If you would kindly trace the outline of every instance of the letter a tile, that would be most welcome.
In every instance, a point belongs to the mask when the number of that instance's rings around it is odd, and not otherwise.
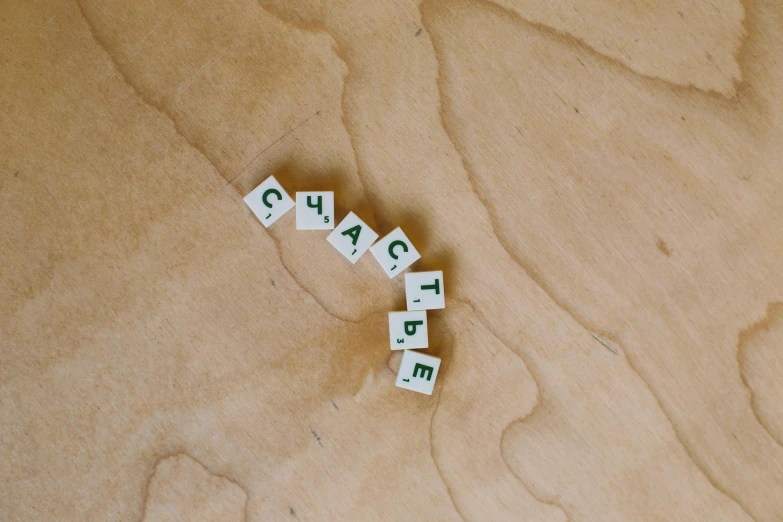
[[[353,264],[366,252],[379,236],[357,216],[351,211],[328,236],[327,241],[331,244]]]

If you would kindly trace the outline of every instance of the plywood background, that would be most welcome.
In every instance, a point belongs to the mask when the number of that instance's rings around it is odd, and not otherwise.
[[[550,0],[338,0],[1,0],[0,22],[0,520],[442,521],[783,521],[783,5],[774,0]],[[352,267],[316,232],[295,232],[293,213],[264,230],[241,200],[246,193],[272,173],[290,190],[335,189],[338,219],[352,209],[382,234],[402,224],[424,256],[413,268],[445,270],[448,309],[431,315],[433,350],[445,361],[432,398],[397,389],[386,334],[386,312],[404,305],[402,280],[389,281],[369,255]]]

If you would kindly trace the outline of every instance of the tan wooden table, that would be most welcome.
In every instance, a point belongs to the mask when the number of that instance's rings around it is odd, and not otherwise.
[[[439,0],[296,1],[276,0],[2,0],[0,12],[0,520],[7,521],[342,521],[783,521],[783,5],[779,1]],[[289,190],[335,190],[338,219],[352,209],[382,235],[401,225],[423,254],[414,270],[443,269],[448,308],[430,314],[432,352],[444,360],[432,397],[394,388],[399,358],[388,350],[387,312],[405,306],[402,277],[390,281],[368,253],[354,267],[326,242],[324,232],[296,232],[293,212],[265,230],[241,199],[271,173]]]

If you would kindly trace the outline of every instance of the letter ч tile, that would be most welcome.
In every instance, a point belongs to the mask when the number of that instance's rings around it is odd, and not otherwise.
[[[296,192],[296,230],[330,230],[334,229],[334,192],[329,191],[327,192]]]

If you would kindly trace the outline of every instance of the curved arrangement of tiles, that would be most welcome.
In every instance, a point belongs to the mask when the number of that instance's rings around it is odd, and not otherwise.
[[[380,240],[378,234],[351,211],[336,227],[334,221],[334,191],[297,192],[295,202],[274,177],[270,176],[243,199],[265,227],[269,227],[292,208],[296,207],[296,230],[333,230],[326,239],[331,244],[353,264],[366,252],[370,251],[390,279],[403,272],[421,257],[419,253],[399,226]],[[444,284],[442,271],[410,272],[405,274],[405,286],[407,310],[389,312],[390,350],[405,350],[396,381],[397,387],[431,395],[438,373],[441,359],[414,350],[428,348],[427,310],[445,308]]]

